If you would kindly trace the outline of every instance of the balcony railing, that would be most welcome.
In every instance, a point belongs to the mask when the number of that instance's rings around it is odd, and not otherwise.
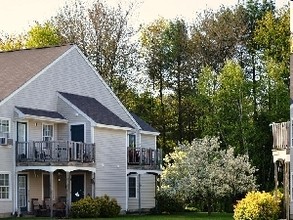
[[[161,149],[141,148],[130,148],[132,147],[128,148],[128,164],[129,168],[146,169],[154,169],[159,170],[161,169],[162,161],[162,153]]]
[[[70,162],[72,161],[84,163],[94,162],[95,158],[95,144],[88,144],[80,142],[64,141],[34,141],[32,142],[16,142],[16,162],[26,162],[30,161],[39,162]]]

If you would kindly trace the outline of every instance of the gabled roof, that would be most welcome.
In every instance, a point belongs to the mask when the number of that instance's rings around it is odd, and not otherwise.
[[[15,108],[20,118],[27,119],[27,118],[40,119],[40,118],[51,121],[60,122],[67,122],[67,119],[66,119],[59,113],[55,111],[51,111],[39,109],[35,109],[22,107],[18,107],[16,106]]]
[[[95,99],[95,98],[84,96],[73,94],[66,93],[62,92],[59,92],[62,96],[79,109],[85,114],[89,117],[95,122],[99,124],[109,125],[121,127],[133,128],[131,125],[124,121],[110,110]]]
[[[22,113],[26,115],[31,115],[43,117],[48,117],[52,118],[65,119],[60,113],[54,111],[50,111],[38,109],[27,108],[21,107],[16,107],[16,109],[17,109]]]
[[[130,113],[134,119],[139,125],[142,129],[144,131],[154,132],[158,133],[158,131],[154,128],[139,117],[135,114],[135,113],[131,112]]]
[[[0,101],[7,97],[37,74],[46,67],[59,57],[73,45],[66,45],[64,46],[60,46],[44,48],[36,49],[27,49],[11,51],[4,52],[0,52]]]

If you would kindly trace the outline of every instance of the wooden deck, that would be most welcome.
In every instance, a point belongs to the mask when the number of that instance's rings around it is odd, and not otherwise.
[[[27,164],[28,165],[33,163],[35,165],[57,164],[61,164],[67,165],[70,163],[76,164],[74,163],[91,163],[95,162],[95,144],[88,144],[79,142],[65,141],[34,141],[32,142],[16,142],[16,159],[17,165],[23,165]]]

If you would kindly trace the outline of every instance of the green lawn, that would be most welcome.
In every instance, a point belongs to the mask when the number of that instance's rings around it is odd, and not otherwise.
[[[84,220],[125,220],[175,220],[182,220],[186,219],[186,220],[190,219],[197,220],[233,220],[232,214],[222,213],[214,213],[210,216],[206,213],[187,212],[185,213],[169,215],[165,214],[166,215],[125,215],[114,218],[105,218],[87,219]],[[31,218],[25,217],[22,219],[27,220],[31,220],[29,219],[38,220],[48,220],[52,218],[37,217]],[[4,220],[11,220],[15,218],[13,218],[8,218]]]

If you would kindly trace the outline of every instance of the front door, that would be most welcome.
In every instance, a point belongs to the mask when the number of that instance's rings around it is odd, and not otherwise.
[[[17,122],[17,133],[18,151],[18,155],[22,157],[23,158],[27,158],[28,149],[27,148],[27,123],[25,122]]]
[[[28,211],[27,206],[27,175],[25,174],[19,174],[18,177],[18,204],[21,211],[21,212],[25,212]]]
[[[80,124],[76,125],[71,125],[71,130],[70,128],[71,136],[71,141],[78,142],[84,142],[84,126],[83,124]],[[80,160],[81,158],[81,147],[79,143],[77,143],[73,145],[73,152],[71,154],[73,160]]]
[[[84,175],[82,174],[76,174],[71,176],[71,201],[74,202],[79,200],[83,198],[84,198]]]

